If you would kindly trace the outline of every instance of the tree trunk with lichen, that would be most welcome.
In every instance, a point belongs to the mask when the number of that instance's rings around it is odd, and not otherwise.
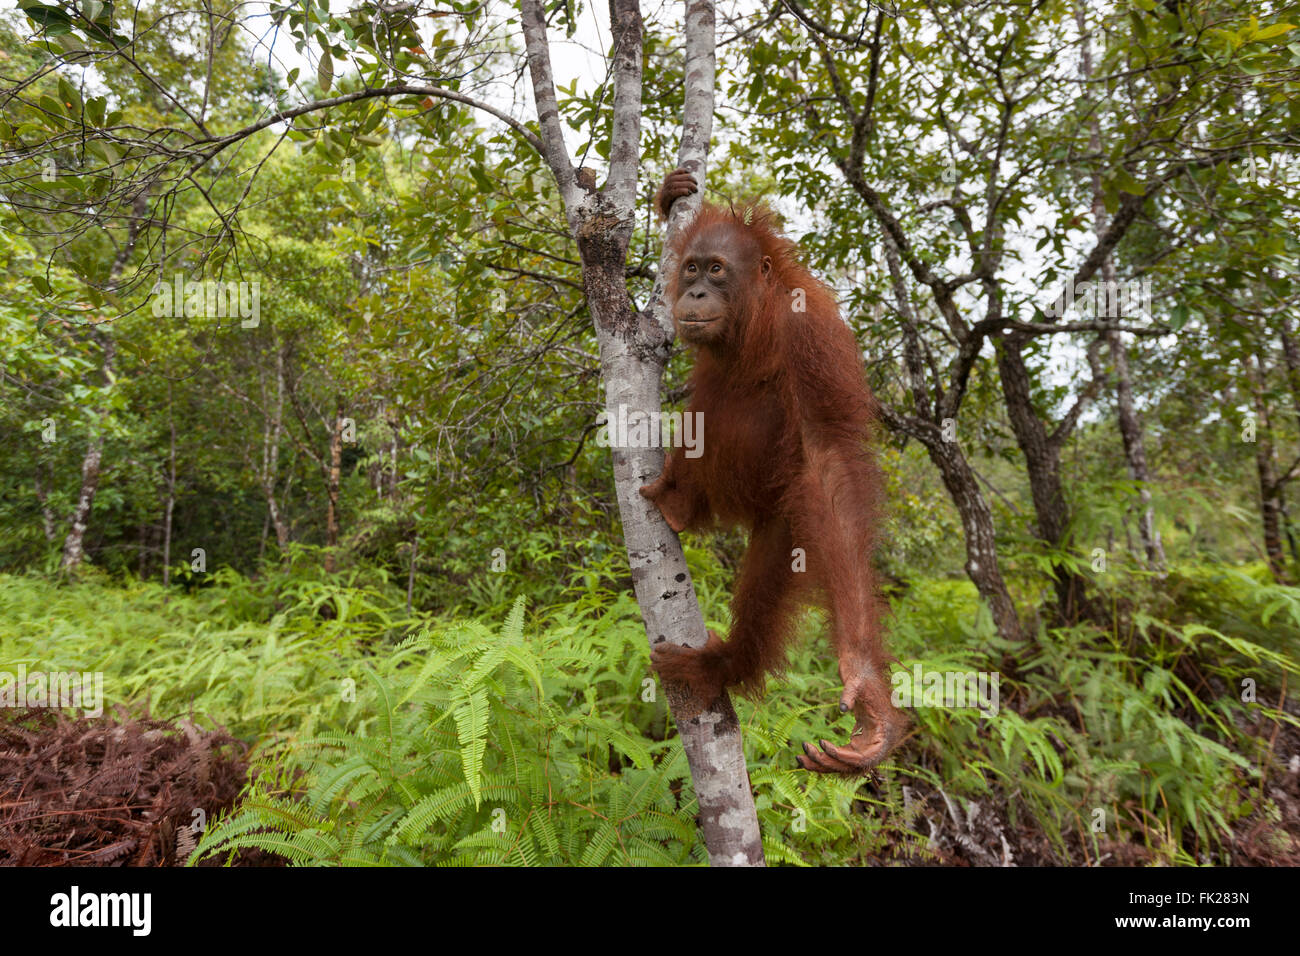
[[[636,217],[640,122],[642,22],[637,0],[612,0],[614,115],[608,179],[598,189],[592,170],[575,170],[565,148],[549,55],[544,8],[540,0],[522,0],[522,23],[541,135],[533,144],[547,160],[563,197],[569,227],[580,252],[584,288],[598,339],[608,414],[659,411],[660,386],[673,332],[662,303],[663,279],[672,263],[662,262],[650,310],[634,311],[626,283],[626,256]],[[659,475],[663,464],[662,448],[612,448],[616,492],[635,591],[649,639],[704,646],[707,634],[680,543],[654,506],[638,490]],[[702,711],[689,698],[687,688],[665,687],[670,709],[698,713],[677,723],[700,807],[699,822],[712,865],[751,866],[764,864],[762,845],[737,716],[726,694]],[[714,12],[711,0],[691,0],[686,11],[686,108],[680,164],[692,169],[701,184],[711,128],[714,76]],[[699,196],[675,203],[668,233],[698,210]]]

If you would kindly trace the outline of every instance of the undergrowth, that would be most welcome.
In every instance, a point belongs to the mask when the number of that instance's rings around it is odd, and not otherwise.
[[[376,570],[324,577],[288,565],[254,580],[220,571],[210,585],[185,593],[139,582],[99,579],[65,587],[36,576],[0,576],[0,671],[102,671],[107,701],[159,719],[223,727],[253,745],[254,774],[239,804],[205,831],[190,862],[256,848],[299,864],[505,864],[666,865],[704,862],[690,774],[651,672],[640,614],[612,556],[578,575],[549,607],[493,596],[476,619],[406,612],[403,589]],[[1274,741],[1300,724],[1278,701],[1300,644],[1300,589],[1280,587],[1239,569],[1191,565],[1160,581],[1127,578],[1113,593],[1114,626],[1040,627],[1022,647],[1001,642],[966,581],[918,580],[893,603],[891,646],[901,671],[998,674],[995,707],[916,706],[911,735],[869,781],[813,776],[794,768],[795,747],[804,740],[846,738],[851,719],[838,714],[835,665],[819,635],[803,642],[761,702],[738,701],[768,863],[968,862],[1091,863],[1133,860],[1173,863],[1228,862],[1240,821],[1279,815],[1264,780],[1279,774]],[[725,628],[725,574],[704,551],[690,550],[691,567],[710,623]],[[820,634],[823,624],[811,614],[804,629]]]

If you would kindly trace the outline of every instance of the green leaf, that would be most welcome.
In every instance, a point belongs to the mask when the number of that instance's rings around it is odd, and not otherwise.
[[[1145,191],[1145,187],[1132,176],[1127,170],[1122,167],[1117,167],[1114,172],[1114,181],[1117,187],[1127,193],[1135,195],[1142,195]]]
[[[487,176],[485,172],[481,166],[472,166],[469,171],[481,193],[487,194],[493,192],[495,188],[493,183]]]
[[[60,77],[58,81],[58,88],[60,100],[70,116],[75,117],[79,116],[82,111],[82,103],[80,95],[66,78]]]
[[[334,76],[334,68],[331,55],[328,50],[323,50],[318,64],[317,73],[318,82],[323,92],[328,92],[332,84]]]
[[[95,140],[91,145],[104,159],[107,165],[111,167],[117,165],[121,159],[121,154],[114,144],[105,140]]]
[[[1133,30],[1135,36],[1139,42],[1143,42],[1147,41],[1149,35],[1145,21],[1141,13],[1136,11],[1130,10],[1129,15]]]
[[[65,28],[57,32],[68,33],[71,28],[70,18],[61,8],[37,3],[20,5],[25,15],[45,28],[46,34],[55,35],[55,31],[50,30],[51,26],[61,26]]]
[[[1254,40],[1263,40],[1270,39],[1276,36],[1282,35],[1295,29],[1295,25],[1287,23],[1271,25],[1260,30],[1253,37]]]
[[[47,116],[52,115],[57,118],[66,117],[66,112],[62,104],[54,98],[48,95],[42,95],[39,99],[39,106]]]

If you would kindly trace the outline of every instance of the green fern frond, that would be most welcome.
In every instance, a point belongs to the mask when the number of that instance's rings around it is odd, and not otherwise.
[[[460,747],[460,751],[465,777],[477,808],[481,802],[482,790],[481,776],[487,739],[489,706],[486,689],[476,688],[466,694],[461,692],[461,699],[453,711]]]

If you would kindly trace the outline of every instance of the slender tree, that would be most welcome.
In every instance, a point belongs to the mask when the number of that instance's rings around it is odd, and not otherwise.
[[[586,294],[598,338],[608,413],[648,413],[660,409],[660,385],[673,329],[662,299],[665,278],[674,263],[662,260],[650,309],[635,311],[626,287],[626,257],[637,214],[643,25],[637,0],[615,0],[612,4],[614,118],[608,177],[599,188],[588,171],[575,169],[564,145],[550,58],[544,8],[540,0],[523,0],[523,27],[544,155],[563,197],[570,229],[579,250]],[[637,491],[660,473],[664,459],[660,448],[614,448],[613,459],[616,490],[635,590],[649,638],[703,647],[708,637],[679,541],[651,503]],[[668,696],[691,768],[704,837],[713,865],[762,865],[763,853],[738,721],[726,694],[705,709],[690,699],[688,688],[669,686]],[[713,113],[715,13],[711,0],[689,0],[686,6],[686,108],[679,162],[703,182]],[[669,235],[698,210],[698,192],[693,201],[674,204]]]

